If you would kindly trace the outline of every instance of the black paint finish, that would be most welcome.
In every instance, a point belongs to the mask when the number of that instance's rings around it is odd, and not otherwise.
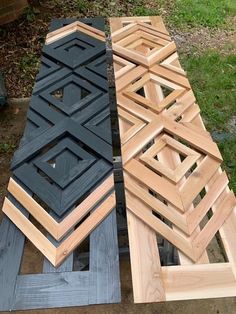
[[[94,187],[101,183],[108,174],[112,172],[112,155],[110,114],[107,79],[106,54],[105,43],[80,32],[75,32],[50,44],[44,46],[41,67],[34,89],[27,118],[28,118],[27,131],[22,141],[23,145],[15,153],[12,163],[12,169],[15,176],[49,207],[59,217],[63,215],[82,200],[86,194],[92,191]],[[54,25],[63,25],[68,23],[64,20]],[[93,24],[93,20],[89,19],[88,24]],[[99,18],[98,22],[102,24]]]
[[[40,71],[37,77],[27,116],[27,124],[19,148],[15,153],[12,163],[13,177],[30,195],[34,195],[50,209],[49,214],[58,221],[62,219],[113,172],[109,99],[108,93],[106,57],[105,43],[77,31],[51,44],[44,46]],[[20,265],[24,247],[24,235],[5,217],[0,227],[0,310],[16,310],[61,307],[101,303],[114,303],[120,301],[119,263],[117,236],[116,213],[115,209],[90,235],[90,259],[89,272],[73,271],[73,253],[57,270],[46,260],[44,261],[43,274],[27,275],[19,275]],[[100,18],[79,20],[89,25],[104,31],[104,20]],[[53,20],[49,31],[51,31],[74,22],[74,19]],[[28,212],[16,202],[12,196],[8,195],[18,209],[28,218]],[[57,242],[49,237],[53,244],[57,246]]]

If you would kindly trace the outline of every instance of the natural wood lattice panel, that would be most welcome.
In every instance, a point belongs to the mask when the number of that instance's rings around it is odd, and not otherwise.
[[[156,302],[166,300],[171,300],[229,296],[236,295],[235,241],[236,219],[236,202],[234,194],[228,189],[228,178],[220,167],[222,160],[220,152],[203,125],[199,109],[184,70],[180,66],[175,44],[171,39],[160,17],[123,17],[110,19],[112,44],[114,55],[114,65],[116,81],[116,90],[121,138],[130,250],[134,296],[135,302]],[[156,234],[160,235],[171,243],[178,249],[180,266],[161,266],[158,250]],[[228,259],[227,263],[210,263],[206,250],[218,230]],[[202,226],[202,222],[208,215],[212,215]]]

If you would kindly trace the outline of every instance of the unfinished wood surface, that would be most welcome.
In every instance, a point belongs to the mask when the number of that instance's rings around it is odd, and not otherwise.
[[[105,41],[105,33],[95,28],[85,24],[78,21],[75,22],[47,34],[45,44],[50,44],[60,39],[69,35],[70,34],[78,31],[102,41]]]
[[[101,199],[101,196],[105,195],[112,190],[114,182],[112,176],[110,176],[94,191],[80,204],[63,220],[60,222],[58,222],[49,214],[26,192],[11,178],[8,187],[8,191],[13,195],[15,199],[21,203],[24,207],[55,239],[59,241],[69,230],[77,224],[90,212],[92,208],[98,204]],[[5,212],[5,206],[3,206],[3,212]]]
[[[101,222],[115,207],[115,196],[111,195],[100,205],[91,213],[84,223],[83,223],[70,234],[60,245],[56,247],[24,216],[6,197],[3,206],[3,211],[9,218],[30,240],[47,258],[55,267],[58,267],[70,254]]]
[[[121,138],[129,237],[130,241],[131,264],[135,302],[147,302],[198,298],[235,296],[236,274],[235,268],[236,254],[235,246],[236,202],[234,194],[229,190],[227,175],[220,169],[222,158],[217,146],[212,140],[210,134],[206,131],[200,115],[200,111],[185,72],[181,67],[175,45],[172,41],[160,17],[110,18],[112,45],[115,59],[119,57],[119,67],[115,66],[116,80],[116,89]],[[160,266],[160,262],[155,234],[166,239],[177,248],[180,266]],[[228,258],[228,263],[211,264],[208,255],[208,246],[218,231]],[[131,119],[124,124],[124,110],[126,119]],[[156,277],[152,274],[156,268]],[[155,288],[159,293],[154,294]],[[142,232],[144,237],[139,237]]]

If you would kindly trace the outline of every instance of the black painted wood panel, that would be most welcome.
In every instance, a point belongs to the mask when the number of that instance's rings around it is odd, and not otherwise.
[[[58,221],[62,219],[113,172],[109,99],[106,70],[105,43],[82,33],[76,32],[44,47],[40,70],[37,76],[27,116],[26,128],[19,147],[14,156],[12,163],[13,177],[30,195],[34,195],[50,209],[50,215]],[[93,231],[90,237],[90,269],[86,272],[73,271],[73,253],[57,270],[45,259],[44,266],[44,274],[30,275],[18,275],[24,246],[24,236],[6,216],[0,227],[0,310],[12,310],[60,307],[102,303],[120,302],[119,267],[116,218],[115,209],[111,214]],[[80,21],[98,29],[104,30],[104,21],[101,17],[93,19],[81,19]],[[75,21],[73,18],[52,21],[50,32]],[[8,197],[23,214],[28,218],[28,213],[10,194]],[[57,247],[57,242],[49,236],[53,244]],[[66,285],[59,285],[63,280]]]

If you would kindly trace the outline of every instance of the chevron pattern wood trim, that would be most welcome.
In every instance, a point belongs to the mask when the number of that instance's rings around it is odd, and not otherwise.
[[[54,20],[44,46],[40,70],[37,76],[27,116],[27,123],[21,143],[13,158],[12,165],[13,174],[8,186],[8,193],[2,209],[6,216],[0,227],[0,248],[1,252],[0,265],[0,310],[15,310],[58,307],[103,303],[120,302],[119,269],[116,215],[116,204],[114,186],[111,132],[104,27],[104,20],[99,18],[78,20]],[[28,238],[45,257],[42,274],[23,275],[19,274],[21,259],[24,253],[24,235]],[[81,272],[78,267],[79,262],[73,252],[87,238],[89,245],[89,269]]]
[[[205,129],[198,106],[185,72],[180,66],[175,44],[171,39],[160,17],[123,17],[110,19],[112,44],[114,56],[114,65],[116,81],[116,90],[121,138],[130,250],[134,297],[135,302],[157,302],[165,300],[174,300],[229,296],[236,295],[236,256],[235,252],[236,202],[233,192],[229,190],[227,176],[221,169],[222,158],[217,146]],[[180,265],[167,267],[161,265],[158,251],[156,234],[160,235],[171,243],[178,249]],[[206,249],[218,230],[228,259],[227,263],[211,264]],[[201,227],[201,222],[211,211],[211,218]]]
[[[58,222],[11,178],[8,190],[15,199],[29,211],[56,240],[60,240],[64,236],[83,219],[83,223],[56,248],[7,198],[4,203],[3,211],[49,260],[54,266],[58,266],[115,207],[114,187],[112,175],[112,156],[107,82],[98,72],[94,74],[89,69],[92,62],[102,54],[105,55],[104,32],[83,23],[77,21],[48,34],[44,51],[51,56],[56,64],[61,59],[70,66],[73,70],[61,69],[54,74],[38,81],[34,89],[33,108],[37,108],[37,113],[33,119],[49,119],[37,101],[43,99],[46,107],[51,110],[51,116],[59,110],[61,117],[58,122],[50,121],[55,125],[46,127],[46,133],[37,128],[38,134],[30,141],[18,149],[15,153],[12,166],[14,176],[39,198],[58,216],[61,222]],[[82,53],[78,59],[78,52],[81,48]],[[87,192],[91,194],[87,198]],[[77,64],[81,66],[76,69]],[[94,111],[92,116],[90,110]],[[85,219],[86,214],[90,216]],[[98,208],[93,208],[99,204]],[[107,175],[111,176],[106,179]]]

